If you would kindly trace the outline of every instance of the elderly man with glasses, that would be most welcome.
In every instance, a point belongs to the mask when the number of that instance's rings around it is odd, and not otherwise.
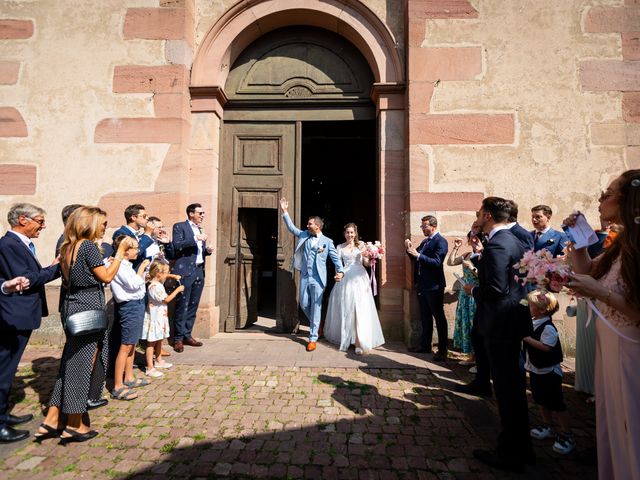
[[[8,402],[11,386],[21,357],[33,330],[40,327],[42,316],[48,315],[44,285],[60,276],[60,269],[56,259],[52,265],[43,268],[37,258],[35,246],[31,240],[37,238],[45,227],[45,210],[26,202],[12,206],[8,213],[8,222],[11,228],[0,240],[0,278],[7,279],[22,277],[26,279],[19,289],[12,289],[10,283],[3,282],[0,298],[0,444],[18,441],[28,437],[29,431],[17,430],[12,427],[32,420],[33,415],[15,416],[8,413]]]
[[[207,245],[208,237],[202,228],[205,212],[200,203],[194,203],[187,206],[186,211],[188,217],[186,221],[173,224],[173,246],[175,262],[172,273],[182,276],[182,284],[185,288],[183,293],[176,298],[174,348],[177,353],[184,352],[184,345],[196,347],[202,346],[202,343],[193,338],[192,333],[200,300],[204,286],[204,273],[206,257],[213,253],[213,248]]]

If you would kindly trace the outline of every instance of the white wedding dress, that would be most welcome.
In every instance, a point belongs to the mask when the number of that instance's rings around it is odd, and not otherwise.
[[[345,273],[343,279],[335,284],[330,296],[324,329],[324,336],[329,342],[340,346],[340,351],[346,351],[351,344],[356,344],[356,335],[360,348],[366,351],[381,345],[385,342],[371,289],[369,276],[363,265],[361,251],[356,248],[348,249],[342,244],[337,247],[337,252],[343,264]]]

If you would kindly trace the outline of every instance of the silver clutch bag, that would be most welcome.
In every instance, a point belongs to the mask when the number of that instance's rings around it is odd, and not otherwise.
[[[106,312],[103,310],[88,310],[73,314],[67,317],[64,323],[66,333],[70,336],[80,336],[105,331],[108,326],[108,321]]]

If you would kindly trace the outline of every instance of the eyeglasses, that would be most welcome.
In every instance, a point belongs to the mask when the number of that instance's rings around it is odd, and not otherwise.
[[[28,218],[30,220],[34,221],[34,222],[39,224],[41,226],[45,225],[45,219],[37,219],[30,217],[25,217]]]
[[[198,215],[205,215],[205,211],[195,211],[194,213]]]

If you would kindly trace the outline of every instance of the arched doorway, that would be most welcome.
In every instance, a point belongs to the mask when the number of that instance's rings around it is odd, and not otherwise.
[[[290,212],[296,224],[301,225],[310,214],[327,218],[324,233],[339,243],[341,239],[341,226],[348,221],[358,221],[370,240],[377,238],[377,171],[375,107],[370,98],[373,76],[366,61],[357,49],[339,35],[319,28],[286,27],[261,36],[240,55],[231,69],[224,88],[227,96],[222,133],[218,211],[218,295],[225,332],[249,326],[258,319],[273,318],[276,330],[288,332],[296,330],[300,317],[296,305],[296,290],[290,265],[295,240],[282,223],[278,214],[279,199],[286,196],[290,201]]]
[[[374,172],[378,197],[375,203],[378,216],[375,222],[379,238],[388,246],[388,253],[379,265],[380,283],[380,317],[387,339],[401,339],[404,335],[407,314],[405,284],[405,257],[402,246],[408,219],[404,213],[407,179],[404,169],[406,156],[404,69],[396,40],[382,21],[359,0],[248,0],[234,5],[219,18],[202,41],[193,64],[190,83],[192,122],[198,128],[209,124],[211,129],[204,137],[192,136],[192,162],[202,168],[211,168],[212,172],[222,173],[224,153],[230,125],[247,119],[240,117],[243,108],[228,109],[227,79],[233,67],[237,67],[239,57],[257,40],[270,32],[289,26],[314,27],[336,34],[363,57],[373,77],[367,98],[358,97],[368,105],[350,106],[349,111],[333,108],[343,116],[329,121],[372,122],[374,130],[376,165]],[[209,283],[204,295],[206,304],[212,313],[209,319],[212,331],[223,330],[235,319],[227,317],[230,298],[222,296],[222,283],[236,282],[236,277],[218,275],[227,252],[217,248],[215,271],[209,270]],[[302,146],[302,125],[291,133],[286,131],[290,126],[283,125],[272,135],[282,152],[294,151]],[[238,218],[232,218],[230,213],[213,219],[219,230],[228,226],[238,236]],[[283,123],[319,121],[311,116],[287,117],[287,109],[276,108]],[[250,123],[256,126],[266,121],[274,127],[274,115],[264,116],[256,109]],[[292,99],[302,104],[308,85],[302,85],[303,89],[287,89],[279,94],[299,95]],[[214,188],[208,208],[214,211],[225,193]],[[267,142],[253,142],[248,149],[262,149],[264,157],[268,156]],[[290,236],[292,244],[278,251],[283,260],[289,261],[288,248],[293,249],[293,240]],[[270,208],[275,211],[277,197],[273,194]],[[250,196],[242,196],[242,201],[251,206]],[[250,215],[254,207],[246,206],[246,213]],[[336,129],[349,133],[336,122]],[[262,175],[263,185],[270,175]],[[330,92],[323,91],[329,97],[323,100],[330,102]],[[238,98],[237,107],[241,107],[242,99]],[[296,305],[283,305],[291,310]],[[266,107],[268,96],[262,99]]]

